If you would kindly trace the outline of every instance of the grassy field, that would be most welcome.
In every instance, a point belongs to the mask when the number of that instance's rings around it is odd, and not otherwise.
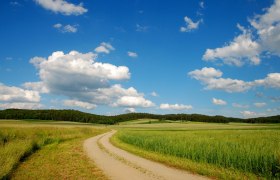
[[[124,125],[118,128],[119,132],[112,138],[112,142],[116,145],[120,147],[144,157],[153,159],[157,161],[163,162],[169,165],[189,170],[200,174],[223,179],[266,178],[270,179],[275,178],[280,178],[280,126],[272,124],[265,125],[261,124],[252,125],[252,124],[233,123],[229,124],[183,123],[156,124],[148,125],[140,123],[138,125],[134,123],[131,125]]]
[[[45,179],[106,179],[102,172],[84,155],[82,143],[84,139],[106,132],[109,129],[103,128],[93,128],[92,126],[82,123],[44,122],[46,121],[8,121],[0,120],[0,179],[36,179],[40,178]]]

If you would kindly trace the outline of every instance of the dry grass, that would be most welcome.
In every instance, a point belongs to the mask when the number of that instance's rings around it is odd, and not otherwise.
[[[104,128],[94,128],[91,126],[78,126],[65,124],[57,126],[57,125],[48,122],[46,125],[37,123],[28,123],[19,121],[16,124],[4,122],[0,122],[0,179],[12,178],[13,179],[106,179],[103,173],[88,159],[84,153],[82,144],[85,139],[105,132],[108,130]]]

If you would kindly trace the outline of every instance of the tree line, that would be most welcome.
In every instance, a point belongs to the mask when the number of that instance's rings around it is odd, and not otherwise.
[[[243,119],[239,118],[235,118],[220,116],[210,116],[198,114],[169,114],[161,115],[157,114],[141,113],[131,113],[112,116],[108,116],[92,114],[79,111],[75,110],[37,110],[15,109],[8,109],[4,110],[0,110],[0,119],[11,119],[22,120],[26,119],[43,120],[66,121],[80,122],[102,124],[115,124],[126,121],[140,119],[157,119],[162,120],[185,121],[207,122],[218,123],[240,122],[251,123],[280,123],[280,115],[276,116],[255,118]]]

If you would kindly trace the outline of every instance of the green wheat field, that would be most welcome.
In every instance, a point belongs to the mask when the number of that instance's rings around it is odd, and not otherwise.
[[[228,124],[202,123],[164,123],[144,120],[137,125],[137,121],[132,121],[130,126],[127,122],[119,130],[116,136],[112,140],[114,144],[127,150],[135,153],[139,155],[163,162],[169,165],[193,171],[197,173],[223,179],[233,178],[231,179],[247,178],[254,179],[263,178],[267,179],[280,178],[280,125],[251,124],[233,123]]]

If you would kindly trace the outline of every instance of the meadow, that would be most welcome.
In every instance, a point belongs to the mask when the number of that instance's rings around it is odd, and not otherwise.
[[[106,179],[103,173],[88,159],[84,153],[82,144],[84,139],[109,131],[105,128],[94,128],[91,126],[81,123],[74,123],[35,121],[8,121],[0,120],[0,179],[36,179],[39,177],[43,179],[67,179],[71,178],[92,179]]]
[[[201,174],[220,179],[257,179],[262,178],[266,179],[280,178],[280,126],[271,124],[264,125],[256,124],[255,125],[238,123],[222,124],[218,124],[212,123],[208,124],[204,123],[161,123],[148,125],[139,122],[138,126],[134,120],[130,125],[127,123],[121,127],[116,135],[111,140],[115,145],[144,157],[156,160],[175,167],[181,168]]]

